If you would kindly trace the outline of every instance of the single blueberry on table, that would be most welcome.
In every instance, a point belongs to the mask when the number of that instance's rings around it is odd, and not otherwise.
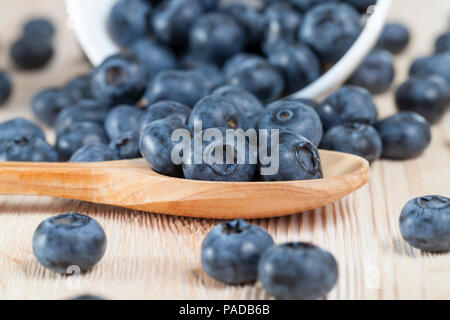
[[[279,299],[302,300],[314,300],[323,298],[336,284],[338,276],[338,266],[336,261],[332,254],[325,250],[311,244],[302,242],[292,242],[270,247],[266,250],[260,259],[258,267],[258,277],[264,286],[268,293]]]
[[[353,86],[345,86],[333,93],[322,102],[316,110],[320,117],[325,131],[332,127],[340,124],[356,122],[373,125],[377,119],[378,113],[372,97],[369,91],[361,87]]]
[[[109,32],[114,41],[121,46],[128,47],[137,41],[147,36],[151,31],[151,18],[153,10],[151,4],[142,0],[119,0],[114,5],[110,12],[108,19],[108,26]]]
[[[0,105],[6,102],[10,96],[12,92],[13,88],[13,86],[10,75],[7,72],[0,70]]]
[[[335,63],[344,55],[353,44],[360,34],[360,17],[358,12],[351,6],[345,3],[337,2],[330,2],[315,6],[305,14],[303,23],[299,30],[299,39],[313,49],[319,57],[323,64]]]
[[[410,76],[423,77],[433,75],[439,75],[445,79],[450,86],[450,53],[442,53],[431,56],[419,58],[414,61],[411,66],[409,72]]]
[[[26,35],[38,38],[50,39],[54,36],[55,32],[55,28],[53,24],[49,19],[45,18],[35,18],[33,19],[28,21],[24,26],[24,28],[23,33]]]
[[[202,267],[209,276],[219,281],[230,284],[246,283],[256,280],[258,263],[261,256],[265,251],[275,243],[269,233],[257,226],[249,223],[243,220],[233,220],[235,221],[223,222],[211,229],[203,241],[202,245],[201,254]]]
[[[74,103],[72,98],[67,95],[65,90],[58,89],[54,88],[50,88],[41,91],[36,94],[33,99],[31,105],[34,116],[38,119],[44,124],[52,126],[55,122],[58,115],[63,109],[70,106]]]
[[[448,109],[450,104],[450,91],[447,82],[441,76],[433,75],[435,76],[421,77],[417,78],[413,77],[401,84],[396,93],[396,102],[398,110],[416,112],[423,116],[431,124],[438,123]]]
[[[140,67],[136,60],[121,54],[117,54],[107,58],[97,67],[93,70],[91,78],[91,89],[96,99],[110,106],[114,106],[120,104],[133,104],[139,101],[143,96],[147,82],[145,69]]]
[[[366,57],[348,80],[346,84],[358,86],[365,88],[374,94],[382,93],[388,90],[394,80],[395,72],[392,54],[385,50],[374,50]]]
[[[382,151],[382,141],[377,131],[372,126],[359,123],[348,123],[333,127],[326,132],[319,147],[322,149],[337,151],[353,154],[360,156],[364,158],[371,163],[380,158]]]
[[[404,24],[400,23],[387,23],[384,27],[376,45],[377,49],[387,50],[393,54],[399,54],[405,49],[409,42],[410,38],[409,30]]]
[[[258,121],[261,115],[265,111],[264,107],[257,97],[251,93],[239,87],[227,85],[217,88],[213,93],[213,95],[218,95],[226,98],[230,100],[239,111],[248,123],[248,128],[255,128]]]
[[[291,131],[280,131],[279,136],[278,147],[279,151],[278,155],[278,161],[279,167],[277,172],[273,173],[266,173],[265,170],[273,164],[267,164],[268,163],[264,156],[260,154],[259,159],[260,163],[258,167],[259,178],[264,181],[285,181],[302,180],[319,179],[323,178],[320,156],[318,151],[315,145],[303,136],[296,134]],[[275,152],[276,151],[271,149],[270,152]],[[275,156],[271,154],[272,158]],[[269,146],[273,144],[272,142]]]
[[[157,120],[168,118],[171,118],[179,121],[183,124],[186,125],[190,115],[192,109],[184,105],[174,101],[161,101],[151,105],[150,105],[140,118],[139,121],[139,132],[143,131],[147,125]]]
[[[17,137],[7,140],[2,140],[0,147],[0,161],[13,161],[36,162],[58,162],[59,156],[55,148],[47,143],[44,139],[36,136],[15,136]]]
[[[180,129],[188,130],[180,121],[169,118],[168,118],[155,121],[146,126],[141,134],[139,144],[140,152],[150,165],[154,171],[168,176],[179,177],[181,176],[181,163],[175,163],[172,158],[172,152],[178,141],[172,141],[171,137],[175,130]]]
[[[289,44],[281,42],[273,46],[268,53],[268,61],[279,69],[282,73],[284,77],[286,85],[286,89],[290,92],[295,92],[305,87],[320,77],[321,71],[321,65],[319,60],[310,48],[304,45],[297,43],[293,43]]]
[[[61,132],[57,136],[56,147],[62,159],[67,160],[78,150],[84,146],[95,143],[101,143],[105,144],[109,142],[105,131],[101,125],[97,123],[93,122],[83,121],[85,122],[78,122],[74,123]]]
[[[111,141],[109,145],[110,148],[115,151],[116,155],[119,160],[126,159],[142,158],[139,147],[139,142],[140,136],[139,132],[132,130],[134,131],[126,131],[115,137]]]
[[[312,142],[316,146],[320,143],[323,133],[321,119],[314,109],[300,102],[285,100],[287,101],[278,101],[268,105],[265,111],[258,122],[257,129],[270,129],[288,130],[303,136]]]
[[[70,212],[46,219],[39,225],[34,234],[33,239],[33,252],[37,260],[46,268],[62,274],[67,274],[69,266],[74,266],[78,267],[80,271],[84,272],[91,268],[100,261],[104,254],[106,249],[106,235],[101,225],[95,220],[85,215],[73,212]]]
[[[245,31],[237,21],[231,16],[225,13],[211,12],[199,18],[191,28],[189,37],[190,41],[190,49],[194,52],[199,53],[205,60],[221,65],[232,56],[240,52],[245,48],[246,42],[246,36]]]
[[[99,143],[93,143],[84,146],[78,150],[73,154],[69,160],[69,162],[94,162],[109,161],[118,160],[117,155],[114,150],[111,149],[108,145]]]
[[[202,129],[222,127],[233,129],[248,129],[249,125],[245,118],[231,100],[225,97],[218,95],[213,95],[202,98],[193,108],[188,121],[188,126],[191,131],[197,126],[201,126]]]
[[[410,245],[423,251],[438,252],[445,252],[450,251],[450,199],[443,196],[433,195],[415,198],[407,202],[402,211],[399,220],[401,233],[404,238]]]
[[[232,132],[234,139],[227,139],[226,128],[211,128],[203,131],[194,136],[193,139],[203,139],[201,148],[196,148],[195,143],[191,143],[191,147],[183,156],[183,174],[186,179],[209,181],[217,181],[240,182],[252,181],[255,174],[256,166],[253,162],[253,159],[256,164],[256,153],[257,147],[251,140],[245,138],[244,132],[237,130]],[[205,139],[206,135],[211,135],[211,139]],[[196,163],[196,158],[201,159],[200,163]]]
[[[110,139],[113,139],[128,131],[132,131],[139,132],[139,121],[144,112],[143,109],[136,107],[128,105],[120,105],[115,107],[107,114],[104,125],[106,133]]]
[[[438,37],[435,44],[435,52],[438,53],[450,52],[450,30]]]
[[[10,140],[16,138],[24,136],[32,136],[37,137],[45,141],[45,135],[43,131],[39,126],[32,122],[26,119],[18,117],[20,118],[14,118],[0,123],[0,141]]]
[[[53,56],[54,51],[52,41],[49,39],[44,39],[35,37],[31,35],[25,35],[12,44],[10,51],[10,55],[17,68],[26,70],[39,69],[47,65]]]
[[[378,132],[382,140],[383,146],[383,150],[382,157],[385,158],[399,160],[414,158],[418,156],[424,151],[431,141],[431,135],[430,126],[426,119],[414,112],[403,111],[382,120],[375,124],[375,128]]]
[[[152,104],[159,101],[166,100],[175,101],[186,105],[192,108],[195,104],[195,103],[208,94],[209,91],[203,78],[198,73],[187,71],[163,71],[157,75],[149,85],[146,94],[147,103]]]

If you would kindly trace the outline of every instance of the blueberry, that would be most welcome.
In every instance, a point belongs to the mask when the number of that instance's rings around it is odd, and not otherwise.
[[[105,129],[110,139],[113,139],[128,131],[132,131],[139,132],[139,119],[144,113],[142,109],[133,106],[125,105],[121,105],[112,109],[108,114],[105,120]]]
[[[402,84],[398,89],[396,93],[396,102],[398,110],[413,111],[418,113],[427,119],[430,124],[438,123],[448,109],[450,102],[450,91],[447,82],[442,77],[434,75],[422,78],[418,78],[412,77]]]
[[[450,199],[443,196],[434,195],[415,198],[407,202],[402,210],[399,221],[401,234],[410,245],[423,251],[440,252],[445,252],[450,250]]]
[[[142,0],[119,0],[114,5],[110,12],[108,19],[108,27],[110,34],[116,43],[124,47],[128,47],[137,41],[143,38],[149,34],[151,30],[151,23],[152,7],[150,3]]]
[[[322,298],[333,288],[337,281],[338,275],[338,266],[336,260],[329,252],[311,244],[302,242],[291,242],[271,247],[261,256],[258,268],[258,277],[268,292],[277,298],[282,299],[290,299],[313,300]]]
[[[264,13],[265,27],[264,46],[268,47],[280,41],[296,41],[298,30],[302,22],[302,16],[300,12],[296,10],[287,2],[277,2],[270,5],[266,8]]]
[[[67,83],[63,89],[63,90],[68,97],[74,101],[78,101],[82,100],[93,99],[93,94],[91,90],[91,77],[90,73],[85,75],[81,75],[74,78]]]
[[[10,75],[7,72],[0,70],[0,105],[6,102],[12,93],[13,87]]]
[[[139,146],[139,142],[140,136],[139,132],[133,130],[131,131],[126,131],[115,137],[111,141],[109,145],[111,149],[115,151],[119,160],[124,159],[133,159],[141,157]]]
[[[104,231],[100,224],[95,220],[85,215],[73,212],[70,212],[46,219],[39,225],[34,234],[33,239],[33,252],[37,260],[46,268],[62,274],[67,274],[69,266],[76,266],[83,272],[87,271],[100,261],[104,254],[106,249],[106,236]]]
[[[22,135],[23,136],[18,135],[10,140],[2,140],[0,147],[0,161],[14,161],[37,162],[56,162],[60,159],[58,153],[53,146],[49,145],[45,140],[40,137],[33,135],[28,136]]]
[[[74,123],[78,122],[87,121],[96,122],[100,124],[103,124],[108,113],[108,108],[98,101],[92,100],[82,100],[74,106],[67,108],[63,109],[58,115],[55,121],[54,125],[54,129],[57,135]]]
[[[381,93],[387,91],[393,82],[395,74],[395,70],[393,64],[393,57],[387,50],[374,50],[367,56],[347,81],[348,84],[358,86],[365,88],[374,94]]]
[[[175,101],[186,105],[189,107],[193,107],[196,102],[208,94],[208,89],[205,82],[199,74],[187,71],[163,71],[156,76],[149,86],[146,93],[147,103],[152,104],[159,101],[166,100]]]
[[[257,126],[258,129],[271,129],[288,130],[305,137],[317,146],[321,141],[323,133],[321,121],[315,110],[308,106],[299,102],[293,101],[277,101],[267,106],[267,109],[260,119]]]
[[[33,113],[35,117],[45,124],[50,125],[54,124],[58,115],[61,111],[63,109],[70,106],[74,101],[67,95],[65,91],[60,89],[50,88],[51,89],[46,89],[39,92],[34,97],[31,104]]]
[[[173,132],[178,129],[185,129],[185,126],[180,122],[170,118],[166,118],[155,121],[149,124],[141,133],[139,145],[141,154],[151,166],[154,171],[165,175],[177,177],[181,176],[181,164],[174,163],[172,160],[172,152],[176,143],[176,142],[171,139]]]
[[[23,118],[15,118],[10,120],[0,123],[0,141],[3,141],[12,139],[23,136],[30,136],[37,137],[45,141],[45,135],[42,129],[38,126],[32,122]]]
[[[261,256],[265,251],[274,244],[272,237],[264,230],[243,220],[233,220],[235,221],[223,222],[211,229],[203,241],[201,252],[201,259],[203,268],[209,276],[219,281],[231,284],[245,283],[256,280],[258,263]]]
[[[305,14],[303,23],[299,30],[299,36],[300,40],[311,47],[318,55],[323,64],[335,63],[345,54],[359,36],[360,31],[359,14],[354,8],[344,3],[332,2],[330,3],[320,4],[314,7]]]
[[[450,30],[440,36],[439,37],[436,41],[435,46],[435,52],[438,53],[450,52]]]
[[[248,127],[255,128],[258,121],[261,115],[265,111],[264,107],[257,97],[251,93],[239,87],[227,85],[217,88],[213,93],[213,95],[218,95],[224,97],[232,102],[241,114],[246,118],[246,122],[248,122]]]
[[[179,121],[183,124],[187,124],[191,112],[190,108],[182,104],[172,101],[160,101],[148,107],[147,111],[143,114],[139,120],[139,131],[142,132],[146,126],[155,121],[160,119],[171,118]]]
[[[361,13],[370,13],[367,11],[369,7],[376,4],[377,0],[343,0],[346,2],[350,4],[354,7]]]
[[[146,73],[144,69],[140,67],[138,63],[129,57],[120,54],[116,54],[105,59],[93,72],[91,78],[91,89],[96,99],[110,106],[121,104],[133,104],[139,101],[142,97],[145,91],[146,84]]]
[[[13,44],[10,50],[11,57],[15,64],[18,68],[28,70],[41,68],[47,65],[53,56],[54,51],[52,42],[48,39],[44,39],[32,36],[33,35],[25,35],[15,42]]]
[[[131,47],[130,52],[133,57],[138,61],[141,67],[145,68],[147,75],[148,79],[152,79],[160,72],[165,70],[169,70],[176,69],[178,64],[177,59],[171,49],[153,40],[147,39],[143,39],[138,41]]]
[[[340,124],[356,122],[373,125],[377,119],[377,110],[371,95],[367,89],[355,86],[345,86],[330,95],[321,103],[317,109],[317,111],[321,119],[325,131],[334,126]]]
[[[57,136],[56,147],[62,159],[66,160],[70,158],[75,152],[84,146],[89,144],[96,143],[108,143],[108,139],[105,132],[103,128],[100,124],[93,122],[83,121],[85,122],[78,122],[74,123],[61,132]]]
[[[418,76],[422,77],[432,75],[439,75],[443,77],[447,82],[450,86],[450,53],[443,53],[430,56],[416,59],[412,64],[409,71],[410,76]]]
[[[227,98],[219,95],[212,95],[203,98],[195,105],[190,115],[188,122],[189,129],[193,130],[196,125],[200,125],[203,129],[211,128],[224,127],[234,129],[248,129],[248,123],[233,102]]]
[[[382,151],[382,141],[377,131],[372,126],[359,123],[348,123],[333,127],[326,132],[320,145],[320,149],[339,151],[357,155],[364,158],[371,163],[380,158]]]
[[[237,55],[245,58],[239,61],[235,61],[236,57],[230,59],[234,62],[225,67],[226,71],[227,80],[229,84],[240,87],[252,93],[264,103],[270,102],[280,97],[284,89],[284,80],[282,74],[273,66],[261,57],[255,56],[245,56]]]
[[[278,146],[279,150],[278,158],[279,166],[278,171],[271,174],[263,171],[273,164],[268,165],[264,156],[260,154],[260,164],[258,168],[259,175],[262,181],[285,181],[302,180],[319,179],[323,177],[320,157],[316,146],[307,139],[306,138],[291,131],[280,131],[279,136],[279,142]]]
[[[193,26],[190,31],[189,39],[190,43],[190,49],[194,52],[201,54],[205,60],[221,65],[232,56],[240,52],[245,48],[246,42],[246,38],[245,31],[233,17],[227,14],[216,12],[211,12],[199,18]]]
[[[189,72],[193,72],[198,74],[203,80],[208,90],[209,91],[213,90],[224,83],[225,79],[223,74],[219,68],[215,65],[211,63],[207,62],[193,62],[186,64],[189,68]]]
[[[200,2],[205,10],[208,11],[212,11],[216,9],[217,9],[218,5],[220,1],[221,0],[200,0]]]
[[[321,65],[319,60],[317,57],[307,46],[297,43],[288,44],[284,43],[278,43],[271,48],[268,54],[268,61],[273,65],[280,69],[284,77],[286,85],[286,89],[290,92],[294,92],[305,87],[320,77],[321,71]]]
[[[323,4],[323,3],[336,1],[338,0],[288,0],[294,7],[304,13],[309,10],[313,7],[319,4]],[[270,2],[273,0],[268,0],[265,2]]]
[[[256,165],[252,164],[252,157],[256,157],[256,146],[252,144],[245,137],[243,132],[238,130],[234,132],[234,139],[227,139],[226,128],[211,128],[197,134],[193,139],[197,139],[203,137],[201,148],[196,148],[195,143],[191,143],[191,148],[184,154],[183,171],[184,177],[187,179],[209,181],[218,181],[239,182],[252,181],[255,174]],[[208,134],[219,137],[204,140]],[[200,163],[196,162],[196,158],[202,159]],[[243,146],[239,141],[244,142]]]
[[[403,51],[407,46],[409,42],[410,38],[409,30],[404,24],[400,23],[387,23],[384,27],[376,45],[376,48],[390,51],[393,54],[397,54]]]
[[[376,123],[375,127],[381,137],[383,145],[383,150],[382,157],[390,159],[395,159],[400,160],[414,158],[420,155],[426,148],[429,145],[431,138],[430,126],[426,119],[414,112],[403,111],[380,121]]]
[[[117,160],[117,156],[114,150],[111,149],[108,145],[104,144],[96,143],[86,145],[78,150],[73,154],[69,160],[69,162],[93,162],[110,161]]]
[[[24,34],[34,37],[40,38],[49,39],[53,37],[55,33],[55,28],[53,24],[49,19],[43,18],[34,18],[36,19],[29,20],[24,26]]]
[[[236,73],[244,66],[248,63],[250,64],[259,63],[265,63],[265,59],[263,57],[256,54],[243,53],[239,53],[234,56],[227,61],[224,66],[223,69],[224,74],[226,78],[230,78]]]
[[[153,31],[157,39],[168,45],[178,51],[179,50],[185,47],[188,42],[189,32],[192,26],[204,12],[204,8],[202,4],[199,0],[168,0],[162,4],[164,5],[154,14],[152,21]]]

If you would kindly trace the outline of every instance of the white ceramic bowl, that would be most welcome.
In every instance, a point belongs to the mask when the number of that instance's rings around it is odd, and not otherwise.
[[[113,42],[108,33],[107,26],[107,18],[112,6],[118,0],[66,0],[69,16],[74,29],[81,45],[84,51],[94,66],[100,64],[104,58],[119,51],[118,46]],[[298,98],[302,97],[314,99],[334,89],[344,83],[374,46],[383,28],[392,0],[378,0],[376,5],[367,22],[366,26],[357,40],[343,58],[317,80],[305,88],[290,96]]]

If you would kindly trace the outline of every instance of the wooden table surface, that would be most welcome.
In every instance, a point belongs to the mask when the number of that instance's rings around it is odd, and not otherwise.
[[[207,231],[219,221],[166,216],[74,201],[39,197],[0,196],[0,299],[63,299],[83,293],[91,293],[114,299],[260,299],[269,298],[259,282],[254,285],[226,286],[209,278],[201,269],[199,257],[201,242]],[[398,218],[403,205],[413,197],[429,194],[450,195],[450,112],[440,124],[432,128],[432,144],[420,158],[404,162],[378,161],[373,166],[369,184],[343,200],[316,210],[280,218],[253,221],[271,233],[278,243],[293,240],[310,241],[333,252],[339,264],[339,279],[337,285],[328,295],[327,299],[450,299],[450,254],[426,254],[410,247],[401,237],[398,226]],[[64,2],[60,0],[17,0],[0,3],[0,68],[13,70],[15,90],[13,97],[0,111],[0,120],[20,115],[32,119],[29,106],[31,98],[39,89],[59,85],[90,68],[81,51],[67,21]],[[79,277],[61,276],[44,269],[35,259],[32,252],[32,236],[39,223],[48,217],[68,211],[76,211],[92,216],[104,226],[108,239],[108,245],[105,256],[93,270]],[[447,27],[450,10],[450,0],[395,0],[390,19],[408,23],[413,33],[412,40],[407,52],[396,58],[396,86],[406,78],[407,70],[413,57],[430,53],[435,36]],[[24,19],[38,15],[50,16],[58,25],[56,57],[47,69],[36,72],[19,72],[14,70],[9,60],[8,48],[12,40],[17,37]],[[375,97],[380,114],[384,117],[394,112],[393,95],[390,93]],[[48,138],[52,142],[54,137],[49,129]]]

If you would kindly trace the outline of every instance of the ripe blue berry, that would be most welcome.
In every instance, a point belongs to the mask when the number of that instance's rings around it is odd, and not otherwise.
[[[161,101],[154,104],[150,105],[145,113],[140,117],[139,122],[139,131],[141,132],[151,123],[157,120],[168,118],[175,119],[179,121],[183,124],[187,124],[190,114],[192,109],[184,105],[177,102],[171,101]]]
[[[438,75],[444,78],[450,86],[450,53],[446,52],[427,57],[417,58],[412,64],[409,71],[410,76],[423,77],[434,75]]]
[[[48,125],[52,125],[54,124],[59,113],[65,108],[69,107],[74,101],[68,96],[64,90],[58,89],[46,89],[39,92],[33,99],[31,104],[33,113],[40,121]]]
[[[0,105],[1,105],[7,101],[10,96],[12,92],[13,87],[12,83],[11,78],[7,72],[0,70]]]
[[[121,105],[115,107],[110,111],[106,117],[104,125],[109,138],[113,139],[120,136],[125,132],[132,131],[138,132],[139,128],[139,123],[140,117],[144,114],[143,109],[128,105]]]
[[[402,23],[387,23],[384,27],[376,45],[376,48],[385,50],[389,51],[393,54],[398,54],[404,50],[408,44],[410,39],[409,29]]]
[[[56,162],[60,159],[58,153],[53,146],[49,145],[46,141],[39,137],[35,136],[17,136],[9,140],[2,140],[0,147],[0,161],[14,161],[37,162]]]
[[[108,145],[104,144],[97,143],[93,143],[85,146],[81,148],[74,153],[69,160],[69,162],[93,162],[110,161],[117,160],[117,156],[114,150],[111,149]]]
[[[39,138],[45,141],[45,135],[41,128],[32,122],[23,118],[16,118],[0,123],[0,141],[4,141],[24,136],[34,136]]]
[[[435,52],[438,53],[450,52],[450,30],[440,36],[439,37],[436,41],[435,46]]]
[[[35,18],[33,19],[28,21],[24,26],[24,31],[23,29],[24,34],[34,37],[45,39],[49,39],[53,37],[55,33],[55,28],[53,24],[49,19],[45,18]]]
[[[25,34],[25,35],[15,42],[13,44],[10,50],[10,54],[13,61],[18,68],[26,70],[39,69],[47,65],[53,56],[54,51],[53,46],[51,39],[44,39],[30,35]]]
[[[127,159],[131,159],[140,158],[141,156],[139,145],[140,134],[136,131],[126,131],[113,138],[108,146],[116,153],[118,160]]]

